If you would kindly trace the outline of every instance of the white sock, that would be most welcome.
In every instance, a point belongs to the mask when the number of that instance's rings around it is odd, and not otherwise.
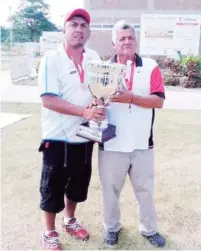
[[[67,218],[65,216],[63,220],[65,225],[69,224],[69,221],[73,218],[75,217],[73,217]]]
[[[50,236],[48,235],[50,234],[55,231],[57,231],[55,229],[53,230],[46,230],[45,233],[46,236]]]

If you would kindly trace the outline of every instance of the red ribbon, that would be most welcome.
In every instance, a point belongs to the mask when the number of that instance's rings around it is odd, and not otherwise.
[[[135,65],[136,64],[132,63],[130,76],[130,80],[128,80],[124,75],[124,79],[128,89],[130,92],[132,90],[133,84],[134,71]]]
[[[66,47],[66,52],[68,56],[73,62],[78,72],[80,78],[80,82],[83,83],[84,83],[84,70],[82,66],[83,58],[83,53],[82,53],[80,58],[80,62],[79,66],[76,62],[74,57],[73,57],[71,52],[69,48],[68,50]]]

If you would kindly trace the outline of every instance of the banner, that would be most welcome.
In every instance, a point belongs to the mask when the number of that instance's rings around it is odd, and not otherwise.
[[[200,31],[201,15],[170,15],[146,14],[142,14],[141,17],[140,43],[140,54],[145,55],[175,55],[176,51],[180,51],[182,55],[199,55],[200,37]]]

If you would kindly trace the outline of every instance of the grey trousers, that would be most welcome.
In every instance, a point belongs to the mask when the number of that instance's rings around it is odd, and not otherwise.
[[[103,206],[104,226],[107,230],[112,231],[116,231],[120,230],[121,226],[120,219],[119,196],[125,182],[126,176],[128,174],[137,200],[139,205],[139,231],[146,236],[156,233],[157,229],[157,223],[155,210],[153,200],[154,172],[154,152],[152,148],[147,150],[135,150],[131,153],[118,152],[106,151],[99,150],[99,173],[102,190],[103,200]]]

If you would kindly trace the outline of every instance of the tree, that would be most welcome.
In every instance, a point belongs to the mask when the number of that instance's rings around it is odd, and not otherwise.
[[[3,43],[8,42],[9,38],[9,29],[5,27],[1,26],[0,29],[1,39],[1,43]]]
[[[40,37],[42,33],[42,31],[57,31],[58,29],[55,24],[52,23],[48,18],[49,5],[44,1],[46,0],[21,0],[21,4],[20,4],[18,12],[12,16],[11,17],[12,26],[13,32],[13,40],[16,42],[28,42],[26,41],[38,42]]]

